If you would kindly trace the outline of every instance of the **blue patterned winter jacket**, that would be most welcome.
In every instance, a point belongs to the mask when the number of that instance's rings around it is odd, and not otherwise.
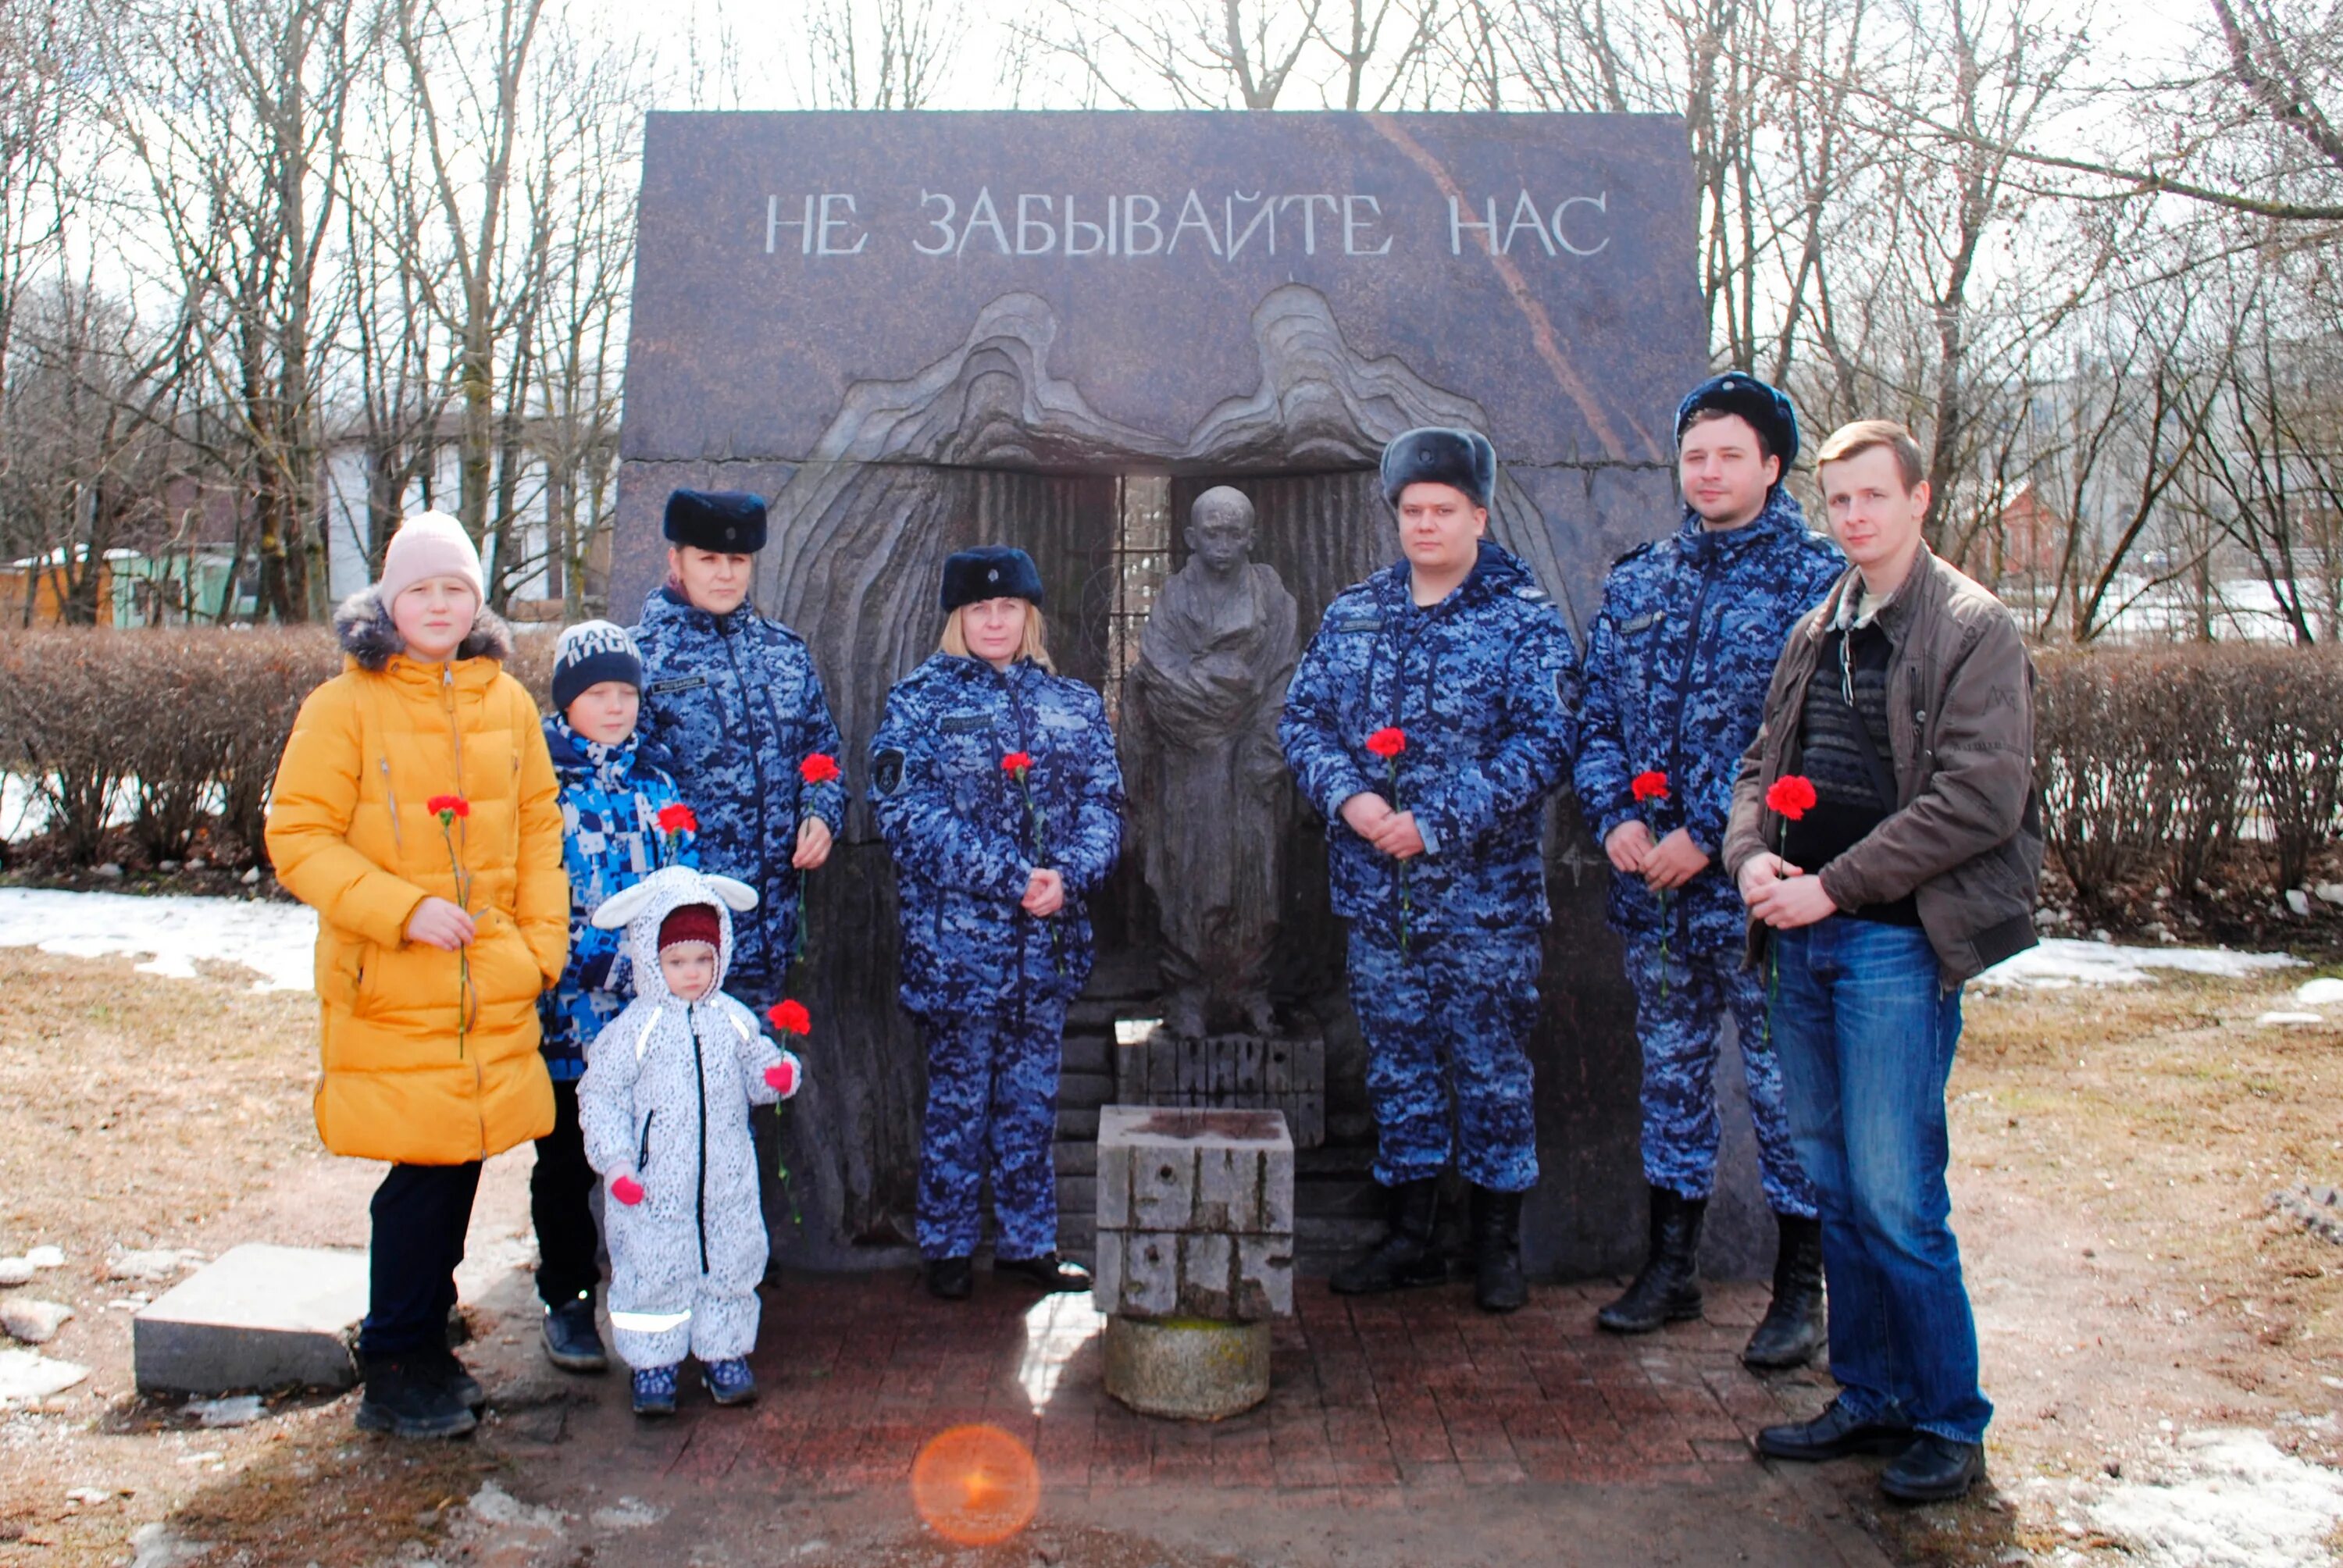
[[[575,1081],[585,1071],[586,1051],[607,1022],[623,1009],[631,991],[624,975],[613,972],[623,932],[595,928],[588,918],[604,900],[667,864],[698,865],[693,834],[662,834],[655,823],[659,810],[682,799],[660,749],[638,731],[618,745],[603,745],[580,737],[560,714],[543,719],[544,733],[558,782],[563,825],[563,856],[570,899],[568,959],[557,985],[538,1000],[543,1051],[555,1081]]]
[[[1799,618],[1818,602],[1846,565],[1835,545],[1809,530],[1796,501],[1777,487],[1758,518],[1738,529],[1711,533],[1690,511],[1676,532],[1620,556],[1606,581],[1601,609],[1590,631],[1574,783],[1584,816],[1599,844],[1628,817],[1643,815],[1656,839],[1682,826],[1713,864],[1667,899],[1667,934],[1679,951],[1737,950],[1745,940],[1745,910],[1718,860],[1740,759],[1758,729],[1768,685],[1786,638]],[[1614,873],[1608,899],[1608,922],[1624,936],[1657,937],[1663,930],[1662,900],[1636,877]],[[1632,779],[1650,769],[1666,773],[1669,797],[1639,805],[1632,799]]]
[[[1535,927],[1548,920],[1540,829],[1544,800],[1569,775],[1578,699],[1578,669],[1568,626],[1518,558],[1485,539],[1472,576],[1436,606],[1414,605],[1408,563],[1398,561],[1335,598],[1292,677],[1280,726],[1281,743],[1302,792],[1326,821],[1333,913],[1396,930],[1403,918],[1401,862],[1371,847],[1340,818],[1342,803],[1371,789],[1414,814],[1426,849],[1406,864],[1406,921],[1410,931]],[[1367,750],[1368,736],[1387,726],[1404,731],[1394,794],[1391,763]]]
[[[799,915],[799,876],[791,864],[800,821],[819,816],[835,835],[843,824],[845,796],[843,779],[808,786],[799,771],[805,759],[819,752],[839,759],[841,742],[808,647],[796,634],[746,605],[720,618],[694,608],[678,593],[663,587],[647,598],[640,622],[631,629],[646,671],[641,730],[669,752],[676,781],[699,819],[701,869],[745,881],[760,895],[758,907],[736,921],[736,949],[727,982],[737,995],[762,1003],[777,998],[793,955]]]
[[[995,1011],[1025,997],[1071,998],[1082,989],[1093,960],[1087,898],[1103,882],[1121,853],[1125,796],[1113,739],[1097,691],[1022,659],[998,672],[987,661],[937,653],[891,689],[872,748],[871,805],[895,861],[901,926],[900,1000],[909,1012],[938,1020],[978,1010]],[[1061,870],[1068,897],[1059,914],[1037,920],[1019,907],[1034,869]],[[1024,786],[1002,768],[1003,757],[1022,751],[1032,759]]]

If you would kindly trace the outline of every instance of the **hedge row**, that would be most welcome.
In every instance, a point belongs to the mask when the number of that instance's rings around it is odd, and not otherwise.
[[[2224,645],[2044,656],[2037,700],[2037,766],[2050,851],[2082,899],[2095,904],[2150,876],[2187,890],[2246,840],[2268,844],[2280,889],[2298,885],[2343,828],[2343,657],[2329,651]],[[340,666],[330,635],[321,628],[240,630],[27,631],[0,637],[0,764],[41,797],[55,847],[75,864],[88,865],[106,853],[108,828],[126,815],[131,837],[149,863],[186,859],[202,833],[213,857],[235,865],[257,861],[266,789],[302,696]],[[544,701],[553,639],[536,635],[520,639],[513,670]]]
[[[85,867],[109,855],[109,830],[125,820],[136,849],[150,864],[187,859],[198,841],[222,865],[258,863],[266,790],[301,699],[341,666],[341,655],[325,628],[206,630],[28,630],[0,637],[0,769],[16,777],[45,812],[52,844],[71,863]],[[513,668],[542,698],[549,678],[551,638],[533,636],[521,640]]]
[[[2222,863],[2229,852],[2248,839],[2268,848],[2278,889],[2298,887],[2343,826],[2343,657],[2331,650],[2242,645],[2188,646],[2059,654],[2040,660],[2036,759],[2050,850],[2085,903],[2113,901],[2124,887],[2154,876],[2186,892]]]

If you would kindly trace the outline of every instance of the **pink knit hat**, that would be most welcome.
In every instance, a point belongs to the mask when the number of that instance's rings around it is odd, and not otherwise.
[[[477,598],[484,598],[482,568],[477,549],[458,518],[437,511],[425,511],[405,518],[387,548],[377,591],[386,608],[405,589],[429,578],[443,576],[459,577],[468,584]]]

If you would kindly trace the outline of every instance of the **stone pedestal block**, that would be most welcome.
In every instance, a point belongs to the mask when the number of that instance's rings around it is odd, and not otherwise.
[[[346,1389],[357,1380],[349,1341],[367,1305],[368,1263],[365,1253],[248,1243],[232,1249],[139,1312],[133,1320],[135,1376],[141,1392],[209,1394],[296,1385]]]
[[[1144,1319],[1115,1315],[1107,1322],[1103,1344],[1104,1386],[1111,1395],[1141,1414],[1177,1419],[1216,1421],[1244,1412],[1264,1401],[1270,1390],[1271,1326],[1267,1322],[1229,1322],[1190,1318]]]
[[[1110,1106],[1101,1111],[1097,1183],[1098,1241],[1093,1297],[1101,1312],[1131,1317],[1260,1321],[1292,1311],[1293,1147],[1281,1116],[1272,1111]]]

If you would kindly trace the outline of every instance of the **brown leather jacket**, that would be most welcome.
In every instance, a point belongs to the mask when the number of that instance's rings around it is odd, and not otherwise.
[[[1823,886],[1842,910],[1914,896],[1946,983],[1957,983],[2037,941],[2031,923],[2044,848],[2033,781],[2033,666],[2013,617],[1995,595],[1923,548],[1906,584],[1879,613],[1893,648],[1888,675],[1888,720],[1898,809],[1820,871]],[[1858,578],[1852,568],[1791,634],[1774,672],[1761,729],[1741,764],[1722,856],[1735,882],[1749,859],[1777,846],[1784,824],[1764,804],[1766,790],[1784,773],[1795,772],[1804,693],[1842,598]],[[1750,952],[1758,955],[1768,929],[1751,921]]]

